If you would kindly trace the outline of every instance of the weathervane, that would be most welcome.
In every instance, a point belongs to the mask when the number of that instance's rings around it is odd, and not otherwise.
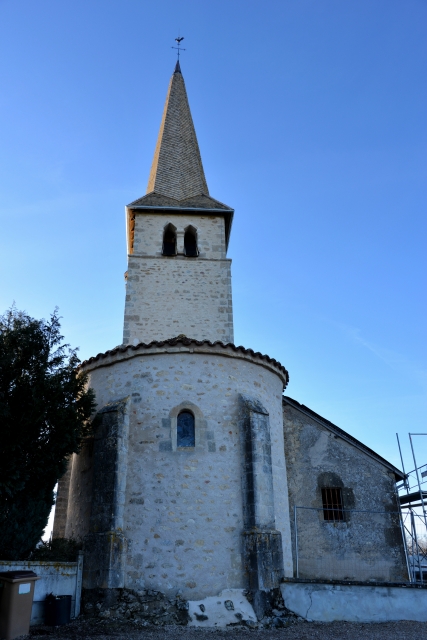
[[[184,38],[179,36],[174,40],[177,42],[178,46],[176,47],[172,46],[171,48],[176,49],[177,51],[178,60],[179,62],[180,52],[180,51],[184,51],[187,50],[183,48],[183,49],[180,48],[181,42]]]

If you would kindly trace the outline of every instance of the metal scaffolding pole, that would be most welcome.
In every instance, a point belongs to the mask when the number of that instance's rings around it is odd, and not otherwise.
[[[424,537],[427,541],[427,499],[422,486],[426,481],[422,479],[427,475],[426,471],[420,475],[420,471],[427,465],[418,466],[415,451],[413,436],[427,436],[427,433],[408,433],[412,456],[414,464],[414,469],[406,473],[403,457],[398,434],[396,434],[404,478],[403,484],[397,488],[404,491],[398,498],[402,520],[405,551],[409,553],[408,562],[410,566],[410,571],[411,581],[416,582],[425,583],[423,572],[423,568],[427,569],[425,562],[427,559],[427,548],[425,548]],[[409,519],[408,526],[404,524],[403,516],[404,512]],[[417,527],[418,519],[419,519],[422,529],[417,531]],[[421,508],[421,513],[417,513],[416,508]],[[405,530],[410,538],[406,540]],[[419,578],[415,578],[417,573],[419,573]],[[411,477],[413,482],[415,483],[411,485]],[[422,531],[425,527],[425,533]]]
[[[427,433],[409,433],[409,436],[411,447],[414,463],[417,480],[421,500],[424,519],[425,524],[427,530],[427,517],[425,501],[424,501],[419,474],[419,472],[416,461],[414,449],[413,445],[412,436],[427,436]]]

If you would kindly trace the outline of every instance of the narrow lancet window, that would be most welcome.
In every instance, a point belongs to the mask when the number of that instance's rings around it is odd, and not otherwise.
[[[191,412],[187,411],[182,411],[177,418],[177,447],[195,447],[195,421],[194,416]]]
[[[185,231],[184,240],[185,255],[188,257],[198,257],[197,238],[197,232],[195,228],[190,225]]]
[[[173,225],[169,223],[164,230],[163,241],[162,254],[165,256],[175,256],[177,252],[176,247],[176,229]]]

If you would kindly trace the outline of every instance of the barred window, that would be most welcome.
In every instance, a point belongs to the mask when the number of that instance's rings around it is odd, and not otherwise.
[[[344,515],[342,493],[342,489],[338,487],[325,487],[321,489],[322,493],[323,513],[325,521],[335,522],[336,521],[344,521]]]
[[[187,411],[182,411],[177,418],[177,447],[195,447],[195,421],[194,416],[191,412]]]

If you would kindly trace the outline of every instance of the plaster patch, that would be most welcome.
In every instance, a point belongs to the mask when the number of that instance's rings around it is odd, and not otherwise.
[[[325,432],[321,432],[320,436],[313,446],[309,450],[309,456],[313,467],[320,467],[324,462],[325,457],[327,453],[328,445],[328,434]]]
[[[227,589],[220,592],[218,596],[213,596],[200,600],[188,602],[189,606],[188,612],[190,620],[187,626],[200,627],[225,627],[232,624],[238,624],[244,622],[256,623],[257,619],[252,606],[247,599],[243,589]]]

